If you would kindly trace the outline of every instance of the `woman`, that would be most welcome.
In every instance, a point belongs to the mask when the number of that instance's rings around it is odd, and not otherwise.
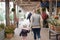
[[[38,40],[40,40],[40,29],[41,31],[40,21],[41,17],[40,19],[40,13],[37,12],[37,10],[33,10],[33,13],[31,17],[31,23],[32,29],[34,36],[34,40],[36,40],[37,38],[35,37],[39,37],[38,38]]]
[[[46,8],[42,8],[42,14],[41,14],[43,21],[43,26],[44,28],[48,28],[48,20],[47,22],[48,16],[46,12]]]

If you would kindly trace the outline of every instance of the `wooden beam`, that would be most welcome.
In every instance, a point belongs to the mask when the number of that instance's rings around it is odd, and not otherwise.
[[[16,5],[17,4],[13,3],[13,7],[15,8],[14,15],[14,23],[16,26],[16,18],[17,20],[16,15]]]

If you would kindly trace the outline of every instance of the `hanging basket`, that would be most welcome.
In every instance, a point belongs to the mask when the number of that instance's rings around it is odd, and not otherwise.
[[[21,12],[21,10],[18,11]]]
[[[16,11],[15,10],[15,8],[12,8],[12,12]]]

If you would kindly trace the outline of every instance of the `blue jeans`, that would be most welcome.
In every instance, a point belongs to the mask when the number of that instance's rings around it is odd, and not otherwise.
[[[34,35],[34,39],[36,40],[36,37],[40,38],[40,32],[41,28],[32,28],[33,33]]]

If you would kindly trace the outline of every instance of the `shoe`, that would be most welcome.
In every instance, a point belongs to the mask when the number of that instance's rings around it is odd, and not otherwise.
[[[40,40],[40,38],[37,39]]]
[[[21,37],[21,32],[20,35]]]

